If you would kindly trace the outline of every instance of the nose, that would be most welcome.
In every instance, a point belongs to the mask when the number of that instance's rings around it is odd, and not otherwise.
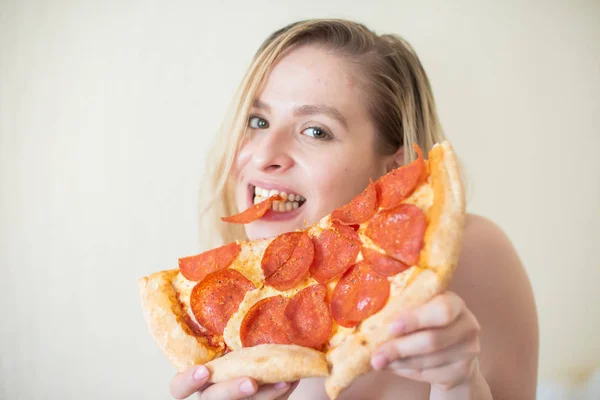
[[[271,129],[267,132],[258,134],[262,137],[258,138],[257,146],[253,148],[252,161],[254,167],[263,172],[270,173],[281,173],[291,168],[294,164],[294,160],[290,153],[292,139],[290,133],[283,130],[275,130]]]

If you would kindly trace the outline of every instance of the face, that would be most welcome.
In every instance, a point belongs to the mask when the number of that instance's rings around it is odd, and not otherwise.
[[[238,209],[242,211],[277,192],[288,200],[273,205],[264,217],[245,226],[248,237],[252,240],[304,228],[314,223],[337,208],[349,202],[367,186],[370,178],[374,180],[386,172],[385,166],[391,161],[375,151],[376,134],[365,105],[365,94],[356,81],[354,72],[347,61],[318,47],[306,46],[291,51],[275,65],[268,76],[264,89],[258,94],[248,122],[248,135],[237,156],[235,165],[236,199]]]

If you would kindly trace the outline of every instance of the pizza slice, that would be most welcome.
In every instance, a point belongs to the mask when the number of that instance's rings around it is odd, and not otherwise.
[[[331,399],[336,398],[355,378],[371,369],[369,360],[373,351],[391,337],[388,327],[401,310],[421,304],[445,289],[456,265],[461,245],[465,211],[464,191],[455,155],[449,142],[433,145],[427,161],[415,145],[418,158],[408,165],[395,169],[369,185],[359,196],[306,229],[254,241],[238,241],[192,256],[179,259],[179,268],[155,273],[139,280],[143,311],[150,331],[163,353],[178,371],[202,363],[211,370],[211,382],[218,382],[238,376],[251,376],[260,383],[292,381],[307,377],[326,377],[326,391]],[[249,223],[263,216],[281,196],[275,195],[236,215],[222,218],[229,223]]]

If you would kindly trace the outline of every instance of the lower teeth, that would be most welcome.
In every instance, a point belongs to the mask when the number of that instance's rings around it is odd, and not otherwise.
[[[272,210],[279,212],[283,212],[290,211],[299,207],[299,203],[297,202],[292,202],[287,201],[283,202],[273,202],[272,207],[271,205]]]
[[[278,212],[287,212],[299,208],[300,203],[296,201],[291,202],[289,201],[274,201],[271,206],[271,210]],[[266,199],[260,196],[256,196],[254,199],[254,205],[264,201]]]

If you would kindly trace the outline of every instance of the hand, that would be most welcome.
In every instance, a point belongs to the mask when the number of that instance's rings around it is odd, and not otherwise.
[[[241,377],[214,384],[208,384],[209,372],[207,368],[202,365],[198,365],[188,368],[187,370],[176,375],[171,382],[170,389],[171,395],[177,399],[184,399],[198,392],[200,400],[232,400],[252,398],[254,400],[284,400],[288,398],[298,385],[298,382],[291,383],[283,382],[259,386],[254,379]]]
[[[480,326],[461,298],[453,292],[444,292],[417,308],[404,312],[389,326],[394,337],[382,345],[374,353],[371,359],[371,364],[375,370],[387,369],[402,377],[418,381],[430,383],[434,387],[446,391],[468,382],[473,376],[478,367],[477,358],[480,351],[480,343],[479,338]]]

